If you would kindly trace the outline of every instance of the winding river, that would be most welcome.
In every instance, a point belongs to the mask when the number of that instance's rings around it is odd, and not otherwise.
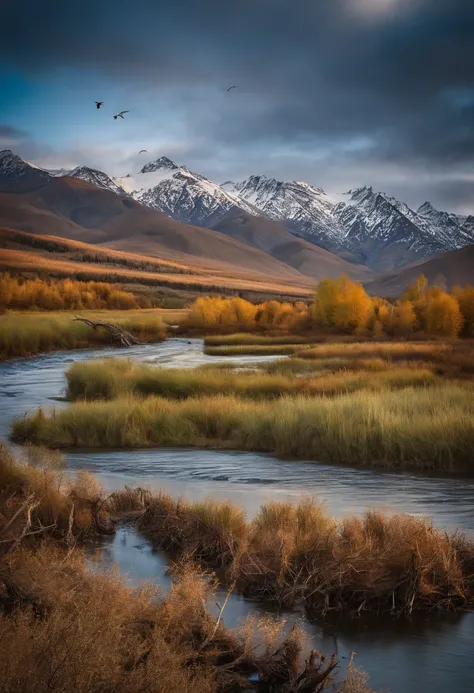
[[[65,455],[72,470],[86,469],[95,473],[106,488],[113,489],[128,484],[139,484],[195,499],[211,496],[215,499],[231,499],[245,508],[250,517],[268,499],[295,500],[303,494],[311,494],[323,501],[333,516],[357,513],[373,508],[430,516],[438,527],[474,532],[474,479],[444,479],[400,473],[393,474],[299,461],[284,461],[262,454],[186,449],[158,449],[138,451],[76,452]],[[356,662],[369,673],[372,687],[377,690],[389,690],[393,693],[472,693],[474,689],[474,614],[416,620],[341,621],[336,624],[309,622],[294,614],[283,614],[291,622],[298,620],[310,636],[313,646],[328,653],[336,651],[345,658],[354,649],[357,653]],[[68,406],[57,399],[63,392],[65,384],[64,373],[72,361],[125,354],[112,349],[52,353],[27,360],[17,360],[0,364],[0,437],[7,439],[12,418],[39,408]],[[115,536],[101,543],[91,552],[92,564],[98,570],[115,563],[132,583],[143,579],[154,580],[165,589],[169,586],[166,558],[154,550],[130,527],[121,527]],[[202,340],[172,339],[163,343],[130,348],[126,353],[128,357],[168,367],[190,367],[223,360],[202,354]],[[264,612],[265,608],[235,594],[227,606],[224,619],[228,625],[235,625],[250,612]],[[239,357],[234,360],[255,362],[275,357]]]

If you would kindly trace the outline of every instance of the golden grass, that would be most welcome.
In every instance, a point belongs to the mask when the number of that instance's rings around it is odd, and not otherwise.
[[[323,615],[329,612],[349,610],[356,611],[389,612],[396,615],[434,609],[454,610],[474,607],[473,586],[474,545],[457,534],[449,535],[434,529],[427,520],[404,515],[388,516],[371,510],[362,518],[350,517],[338,522],[329,517],[324,508],[310,499],[304,499],[299,504],[271,503],[262,507],[253,522],[247,523],[241,509],[228,503],[176,501],[162,493],[151,500],[139,521],[139,527],[155,546],[193,557],[208,566],[221,569],[246,595],[276,602],[278,606],[291,607],[302,602],[311,614]]]
[[[75,314],[71,312],[45,313],[16,313],[12,312],[0,316],[0,360],[64,349],[76,349],[112,343],[110,332],[100,328],[95,330],[83,323],[72,320]],[[166,329],[161,318],[161,311],[99,311],[91,312],[81,311],[76,314],[86,316],[98,316],[107,322],[115,322],[144,342],[159,341],[165,339]]]
[[[420,342],[390,342],[330,344],[319,344],[309,349],[305,349],[295,353],[294,358],[305,359],[324,364],[333,359],[345,360],[347,367],[352,368],[354,363],[367,363],[367,361],[384,361],[388,363],[394,362],[406,365],[410,362],[431,368],[434,373],[450,378],[471,378],[474,374],[474,340],[467,340]]]
[[[234,370],[220,368],[192,369],[170,369],[136,363],[126,359],[109,359],[74,363],[66,373],[68,398],[72,400],[87,399],[112,399],[125,395],[147,396],[157,395],[173,399],[185,399],[191,397],[217,395],[231,395],[258,400],[272,399],[289,395],[323,395],[332,396],[364,389],[373,390],[383,390],[410,387],[425,387],[437,383],[436,377],[427,369],[386,369],[382,372],[352,372],[348,371],[297,378],[272,373],[249,371],[238,372]]]
[[[261,334],[239,333],[228,335],[212,335],[204,338],[204,345],[208,347],[242,345],[284,345],[305,344],[312,343],[312,338],[295,335],[284,335],[269,336]]]
[[[419,343],[415,342],[364,342],[360,343],[331,344],[318,344],[297,354],[298,358],[318,359],[339,358],[357,358],[361,359],[380,358],[388,360],[401,360],[416,359],[427,360],[435,354],[453,352],[453,345],[448,343],[436,342]]]
[[[407,388],[395,392],[388,390],[377,392],[361,391],[332,397],[318,396],[282,397],[271,401],[252,402],[232,396],[212,396],[173,401],[158,397],[117,399],[109,402],[80,402],[46,415],[41,411],[15,420],[12,426],[12,438],[18,442],[28,442],[60,448],[86,447],[95,448],[132,448],[160,446],[206,446],[233,449],[267,451],[281,456],[368,466],[424,470],[453,473],[471,472],[474,449],[474,387],[469,384],[451,384],[442,382],[429,388]]]
[[[206,355],[219,356],[232,356],[255,355],[290,355],[301,351],[302,347],[301,343],[291,344],[273,344],[250,344],[222,346],[204,346],[204,352]]]

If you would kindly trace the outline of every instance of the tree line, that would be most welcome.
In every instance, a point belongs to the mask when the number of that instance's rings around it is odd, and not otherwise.
[[[132,294],[112,286],[108,283],[91,281],[86,282],[69,279],[56,280],[36,278],[32,279],[23,279],[6,273],[0,276],[0,307],[24,310],[70,310],[93,309],[118,309],[123,310],[139,308],[137,300]]]
[[[449,293],[436,286],[430,286],[425,276],[421,275],[405,291],[399,300],[392,301],[379,297],[370,297],[362,285],[343,275],[336,279],[326,279],[319,284],[309,305],[303,302],[294,303],[274,301],[267,301],[259,305],[255,305],[241,298],[201,297],[192,304],[187,325],[199,329],[217,330],[275,330],[298,331],[316,329],[330,332],[380,337],[384,336],[407,337],[418,334],[455,338],[460,336],[474,337],[474,286],[454,287]]]

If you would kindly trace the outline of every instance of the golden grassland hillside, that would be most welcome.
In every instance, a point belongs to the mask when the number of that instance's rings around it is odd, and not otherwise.
[[[339,663],[335,656],[325,657],[315,650],[304,660],[302,634],[295,628],[285,635],[282,623],[253,617],[232,631],[224,626],[221,615],[213,616],[207,608],[217,583],[209,573],[203,575],[195,566],[182,563],[174,569],[171,590],[164,596],[150,585],[142,585],[132,591],[118,575],[92,573],[85,563],[80,545],[90,536],[115,533],[112,516],[132,510],[143,512],[153,497],[139,489],[118,491],[107,498],[92,476],[83,472],[71,478],[64,473],[60,456],[31,448],[28,465],[17,463],[6,448],[0,445],[0,610],[2,693],[34,691],[95,693],[113,690],[129,693],[230,693],[247,688],[251,676],[276,693],[297,689],[333,693],[371,693],[367,676],[354,667],[352,660],[345,674],[338,671]]]

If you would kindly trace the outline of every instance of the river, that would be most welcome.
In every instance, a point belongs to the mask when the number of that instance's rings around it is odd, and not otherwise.
[[[430,516],[438,527],[474,532],[474,480],[419,476],[405,473],[388,473],[300,461],[285,461],[263,454],[187,449],[158,449],[137,451],[76,452],[65,455],[72,470],[86,469],[96,473],[105,487],[111,489],[128,484],[145,485],[153,489],[163,488],[173,494],[195,499],[212,496],[216,500],[230,499],[244,507],[250,517],[267,500],[296,500],[303,494],[317,496],[334,516],[365,512],[368,508]],[[314,646],[327,653],[335,651],[346,658],[355,649],[357,664],[369,672],[373,689],[402,693],[471,693],[474,689],[474,614],[440,617],[412,621],[385,619],[372,622],[344,619],[335,624],[308,621],[293,614],[283,614],[290,621],[297,619],[308,633]],[[7,438],[12,418],[39,408],[67,406],[64,402],[53,400],[63,394],[65,383],[64,372],[73,361],[120,355],[168,367],[190,367],[223,360],[202,354],[202,340],[173,339],[159,344],[134,347],[124,352],[113,349],[60,352],[0,364],[0,437]],[[98,545],[93,563],[101,567],[116,564],[132,583],[144,579],[153,580],[165,589],[169,586],[166,558],[154,550],[130,527],[121,527],[115,536]],[[227,606],[224,621],[232,626],[251,612],[265,613],[264,607],[234,595]],[[276,357],[239,357],[234,360],[254,362]]]

